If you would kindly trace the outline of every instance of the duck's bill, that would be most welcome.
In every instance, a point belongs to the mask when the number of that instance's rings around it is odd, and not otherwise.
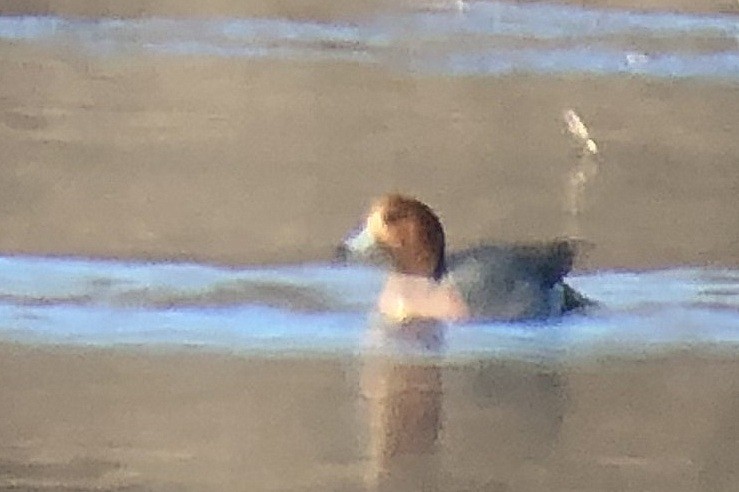
[[[351,252],[360,254],[369,251],[377,245],[374,237],[369,230],[369,228],[365,226],[358,232],[348,237],[344,242],[344,246]]]
[[[349,262],[354,261],[374,265],[385,265],[387,262],[387,254],[380,246],[366,226],[360,230],[348,236],[336,249],[336,259],[343,262]]]

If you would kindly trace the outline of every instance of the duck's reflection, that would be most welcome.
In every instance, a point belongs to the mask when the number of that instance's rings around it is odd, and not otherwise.
[[[361,382],[362,392],[366,402],[369,433],[368,452],[369,463],[366,472],[366,483],[371,490],[416,490],[434,488],[438,471],[437,452],[439,435],[442,424],[442,380],[438,357],[444,343],[444,327],[442,323],[428,320],[416,320],[397,324],[376,321],[369,331],[368,348],[364,360]]]

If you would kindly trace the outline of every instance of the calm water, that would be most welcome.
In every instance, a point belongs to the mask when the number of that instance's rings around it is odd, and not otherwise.
[[[0,18],[0,39],[15,42],[62,46],[94,56],[161,54],[308,60],[344,60],[385,65],[406,71],[426,73],[475,74],[591,72],[602,74],[640,74],[663,77],[710,77],[733,79],[739,78],[739,20],[736,16],[641,13],[612,10],[597,10],[550,4],[511,4],[495,2],[471,2],[462,4],[437,5],[423,10],[388,13],[344,23],[324,23],[261,18],[170,19],[166,18],[78,20],[58,17],[17,16]]]
[[[558,5],[473,2],[464,4],[382,14],[341,24],[258,18],[167,19],[163,18],[82,20],[58,17],[18,16],[0,18],[0,42],[68,48],[91,57],[158,55],[333,60],[377,64],[406,72],[493,75],[516,72],[555,73],[639,74],[662,77],[697,77],[739,80],[739,17],[597,10]],[[224,348],[355,352],[361,349],[374,302],[381,284],[381,275],[372,270],[315,265],[237,270],[190,264],[148,264],[19,257],[0,258],[0,335],[6,339],[95,344],[192,344]],[[651,272],[603,272],[573,277],[570,283],[604,304],[600,311],[542,324],[482,324],[451,327],[445,349],[450,353],[510,353],[525,357],[553,357],[572,352],[643,350],[674,345],[739,343],[739,270],[678,268]]]
[[[739,16],[625,12],[536,3],[452,2],[412,11],[402,9],[335,24],[270,18],[200,18],[78,19],[48,16],[0,17],[0,46],[12,76],[4,108],[7,162],[0,162],[6,192],[4,233],[12,250],[131,252],[183,251],[214,259],[243,246],[286,254],[272,244],[311,245],[310,227],[324,235],[331,227],[311,217],[334,207],[332,188],[378,177],[366,170],[377,161],[387,183],[402,184],[409,169],[394,171],[407,152],[419,152],[433,202],[441,201],[436,183],[447,183],[455,199],[476,188],[462,207],[440,207],[453,223],[478,220],[480,211],[498,215],[453,237],[473,242],[480,232],[515,226],[522,216],[540,221],[515,232],[537,231],[556,214],[554,199],[533,197],[557,172],[537,176],[533,160],[558,152],[556,128],[530,153],[504,146],[487,160],[475,156],[507,139],[527,144],[566,107],[580,107],[604,155],[598,200],[584,236],[601,246],[639,245],[623,257],[659,265],[674,261],[658,251],[685,250],[706,261],[730,258],[733,161],[731,95],[722,84],[688,84],[674,92],[670,82],[684,77],[739,82]],[[96,346],[197,347],[212,351],[277,357],[141,357],[141,350],[128,353],[0,347],[0,489],[136,490],[371,490],[378,476],[397,474],[389,489],[432,490],[737,490],[739,345],[739,269],[686,267],[641,271],[598,271],[571,275],[569,283],[602,305],[592,312],[534,323],[475,323],[447,326],[440,364],[365,356],[379,320],[373,309],[384,279],[381,271],[319,263],[233,268],[191,263],[96,260],[68,257],[0,255],[0,342]],[[557,74],[556,101],[540,109],[545,94],[514,94],[518,78],[461,102],[458,118],[438,117],[461,92],[510,73]],[[600,80],[664,77],[664,83],[640,80],[611,98],[563,97],[561,74],[608,75]],[[243,93],[249,70],[224,70],[235,60],[278,59],[288,65],[318,61],[305,72],[255,70],[256,91]],[[350,67],[378,66],[380,88],[354,105],[369,69],[328,81],[313,74],[337,61]],[[521,117],[512,118],[511,135],[493,136],[486,128],[506,130],[508,107],[488,106],[500,94],[525,100]],[[330,93],[343,85],[357,85],[335,101],[306,104],[303,98]],[[418,79],[481,75],[473,86],[460,79],[413,87]],[[432,169],[451,165],[458,156],[470,162],[460,176]],[[426,86],[442,97],[435,112],[418,111],[436,100],[421,93]],[[439,138],[466,140],[455,146],[421,145]],[[160,74],[138,66],[156,67],[161,59],[177,62]],[[369,199],[368,188],[349,187],[342,194]],[[410,462],[392,452],[398,442],[412,453]],[[569,157],[552,155],[552,168],[570,165]],[[509,212],[532,199],[537,202],[520,216]],[[190,72],[205,59],[226,61]],[[517,170],[482,168],[492,160]],[[302,134],[287,152],[285,135]],[[311,165],[326,158],[325,165],[309,177]],[[20,66],[42,53],[41,65]],[[296,78],[274,89],[285,73]],[[243,98],[265,99],[258,104],[239,104]],[[723,95],[706,104],[715,87]]]
[[[0,336],[5,339],[56,343],[192,345],[239,351],[257,350],[356,353],[365,347],[365,334],[374,314],[370,313],[382,282],[382,273],[370,269],[314,264],[275,268],[227,269],[195,264],[153,264],[26,257],[0,257]],[[720,344],[728,348],[739,344],[739,270],[685,268],[643,272],[603,272],[571,277],[572,284],[604,305],[596,312],[540,323],[481,323],[448,327],[445,352],[449,355],[508,355],[525,358],[547,358],[605,353],[647,352],[669,347]]]

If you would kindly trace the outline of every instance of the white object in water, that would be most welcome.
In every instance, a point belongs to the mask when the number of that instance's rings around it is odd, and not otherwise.
[[[564,112],[563,116],[568,128],[568,131],[583,142],[584,147],[586,151],[592,154],[598,154],[598,145],[590,138],[589,131],[579,116],[573,109],[569,109]]]

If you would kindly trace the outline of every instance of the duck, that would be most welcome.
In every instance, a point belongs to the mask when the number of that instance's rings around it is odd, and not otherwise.
[[[401,322],[413,319],[424,319],[448,322],[463,322],[480,320],[499,321],[514,321],[542,319],[582,310],[597,304],[564,282],[572,267],[578,248],[578,241],[562,238],[543,242],[486,244],[447,254],[444,229],[438,215],[426,204],[415,197],[399,193],[389,193],[374,200],[359,228],[348,235],[337,248],[336,257],[345,262],[358,262],[386,268],[388,274],[377,304],[377,310],[388,319]]]

